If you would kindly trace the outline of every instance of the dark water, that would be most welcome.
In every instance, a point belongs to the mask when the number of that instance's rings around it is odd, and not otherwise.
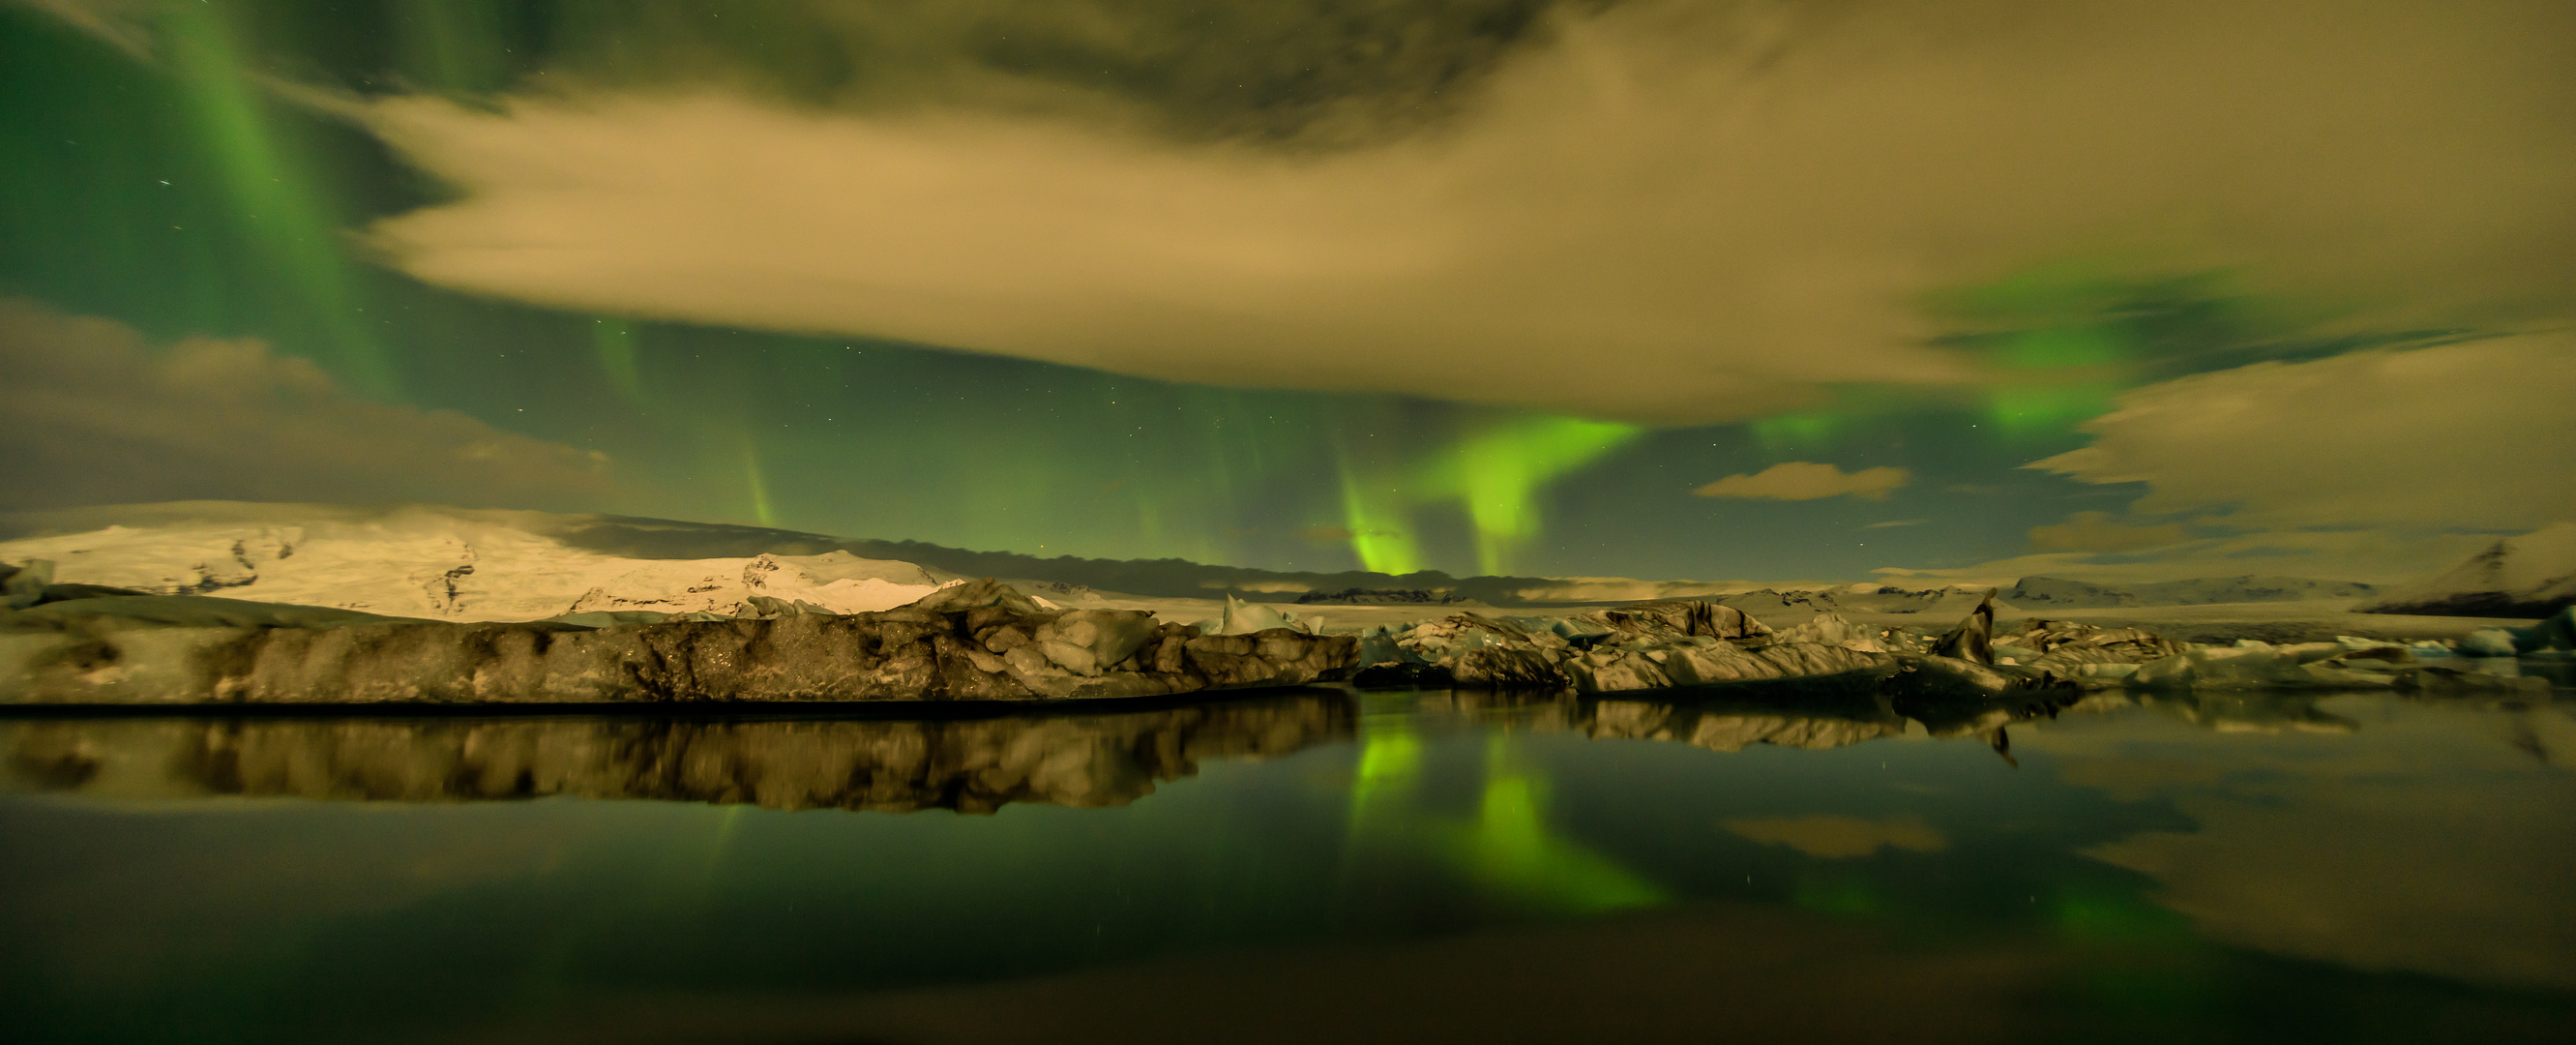
[[[11,1041],[850,1042],[1993,1040],[1997,1041],[2567,1041],[2576,1007],[2576,718],[2562,702],[2244,695],[2138,703],[2098,698],[2047,720],[1947,740],[1865,708],[1826,717],[1684,701],[1517,702],[1489,696],[1315,692],[1099,714],[945,720],[574,717],[0,719],[0,1022]]]

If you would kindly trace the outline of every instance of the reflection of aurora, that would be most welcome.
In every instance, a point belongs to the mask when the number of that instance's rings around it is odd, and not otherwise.
[[[2379,698],[2342,707],[2356,732],[2217,733],[2148,706],[2037,727],[2018,773],[1964,740],[1714,752],[1686,740],[1598,731],[1600,704],[1463,693],[1362,697],[1362,712],[1240,701],[1237,721],[1158,721],[1173,712],[1014,720],[716,723],[683,749],[568,717],[416,728],[392,719],[232,719],[234,751],[298,755],[235,760],[357,783],[422,782],[438,805],[197,801],[134,807],[22,795],[0,803],[34,844],[7,847],[7,914],[33,929],[17,949],[132,988],[88,1004],[203,1015],[182,974],[131,953],[235,955],[302,944],[314,958],[219,982],[278,1013],[327,991],[420,997],[416,976],[314,980],[313,968],[410,969],[419,955],[471,955],[444,974],[486,1009],[550,1021],[526,1038],[666,1037],[671,1025],[718,1040],[915,1040],[921,1028],[963,1027],[956,1040],[1113,1041],[1141,1012],[1210,1040],[1484,1040],[1913,1040],[2076,1040],[2083,1026],[2122,1026],[2136,1040],[2222,1040],[2247,1021],[2321,1040],[2554,1040],[2565,1005],[2426,977],[2355,975],[2350,966],[2425,970],[2474,983],[2517,963],[2562,975],[2563,917],[2566,715]],[[1214,754],[1229,764],[1120,808],[1009,807],[996,817],[858,816],[679,805],[725,798],[691,783],[790,784],[802,764],[835,781],[866,733],[921,734],[934,752],[1013,751],[1034,767]],[[664,802],[464,802],[448,773],[397,774],[449,733],[480,728],[488,748],[553,753],[538,766],[629,750]],[[52,719],[5,724],[56,742],[0,748],[12,771],[95,772],[80,793],[124,798],[169,747],[105,742],[171,722]],[[1790,838],[1780,829],[1831,816],[1902,828],[1887,846]],[[534,985],[572,1000],[553,1008],[512,1008]],[[1637,721],[1684,721],[1667,705],[1634,709]],[[2526,751],[2495,727],[2536,730]]]
[[[1447,815],[1425,807],[1421,786],[1426,770],[1423,743],[1410,719],[1386,717],[1364,721],[1360,733],[1361,752],[1351,788],[1348,851],[1385,847],[1412,848],[1461,874],[1493,898],[1517,906],[1564,912],[1593,912],[1662,905],[1672,899],[1665,890],[1585,845],[1554,831],[1546,817],[1547,781],[1515,753],[1509,732],[1493,732],[1486,739],[1479,801],[1472,816]]]

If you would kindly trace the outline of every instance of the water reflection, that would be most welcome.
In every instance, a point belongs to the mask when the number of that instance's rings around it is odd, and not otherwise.
[[[1795,705],[1676,694],[1672,699],[1599,699],[1460,689],[1403,695],[1408,714],[1363,727],[1349,696],[1327,691],[1117,713],[936,720],[581,717],[148,718],[0,720],[0,787],[118,799],[251,797],[428,802],[506,800],[556,796],[742,804],[766,808],[989,813],[1011,802],[1103,808],[1127,804],[1219,757],[1271,757],[1355,737],[1361,749],[1350,801],[1354,836],[1404,802],[1422,768],[1414,714],[1500,716],[1513,730],[1674,743],[1730,754],[1759,744],[1817,751],[1914,736],[1980,738],[2010,758],[2008,727],[2028,720],[2110,713],[2140,706],[2219,732],[2353,732],[2353,720],[2319,709],[2334,694],[2244,691],[2156,696],[2097,694],[2065,708],[2049,702],[1950,717],[1902,714],[1884,699],[1863,695]],[[1490,837],[1512,834],[1545,785],[1514,759],[1504,733],[1489,752],[1482,817]]]
[[[2155,902],[2187,917],[2203,936],[2261,950],[2374,970],[2402,970],[2477,981],[2576,988],[2576,788],[2564,766],[2576,752],[2576,719],[2563,704],[2404,699],[2380,693],[2305,700],[2273,698],[2149,702],[2156,714],[2069,716],[2024,736],[2023,749],[2044,754],[2067,784],[2100,790],[2125,803],[2168,804],[2191,820],[2190,830],[2150,830],[2085,850],[2094,859],[2153,876]]]
[[[2103,699],[2102,708],[2111,710],[2137,703],[2182,720],[2218,732],[2270,733],[2288,730],[2341,735],[2357,730],[2355,720],[2322,709],[2321,702],[2334,700],[2339,694],[2310,692],[2216,691],[2211,692],[2132,697],[2116,694]]]
[[[1424,796],[1426,765],[1419,722],[1411,714],[1370,716],[1360,735],[1361,750],[1353,782],[1345,844],[1346,864],[1408,858],[1425,859],[1466,880],[1487,899],[1512,908],[1565,912],[1595,912],[1662,905],[1673,899],[1667,890],[1559,829],[1547,808],[1551,796],[1547,773],[1521,755],[1510,732],[1487,733],[1472,809],[1458,810]],[[1574,705],[1549,702],[1538,706],[1557,711]]]
[[[1359,730],[1349,695],[1319,691],[1131,712],[934,720],[580,717],[147,718],[0,720],[0,779],[8,788],[138,800],[250,797],[427,802],[506,800],[556,796],[745,804],[763,808],[989,812],[1014,802],[1079,807],[1121,806],[1194,772],[1205,758],[1276,756],[1357,736],[1363,748],[1352,793],[1354,830],[1400,795],[1419,766],[1418,742],[1398,726]],[[1444,691],[1417,695],[1421,707],[1467,713],[1512,710],[1527,727],[1612,740],[1665,740],[1728,753],[1756,744],[1822,749],[1905,735],[1908,721],[1881,698],[1834,699],[1803,709],[1691,698],[1590,700],[1481,691]],[[1493,751],[1479,838],[1514,837],[1544,786],[1500,747]],[[1494,864],[1562,863],[1533,856],[1555,850],[1528,837],[1495,850]],[[1942,722],[1934,735],[1968,732],[1999,740],[2003,722],[2028,715],[1994,711],[1992,721]]]
[[[779,810],[830,809],[990,813],[1011,802],[1094,808],[1124,805],[1216,758],[1277,756],[1350,735],[1353,720],[1346,700],[1328,692],[1124,713],[922,721],[644,717],[36,720],[0,723],[0,745],[9,782],[18,788],[118,799],[179,799],[223,796],[447,802],[562,796],[739,804]]]
[[[1141,1011],[1163,1035],[1230,1040],[1704,1040],[1721,1036],[1994,1040],[2551,1040],[2576,1008],[2575,720],[2562,705],[2299,694],[2103,696],[2009,721],[2020,766],[1875,702],[1806,709],[1756,701],[1317,692],[1092,714],[931,721],[578,717],[0,719],[0,932],[0,1010],[49,1012],[40,1035],[95,1040],[379,1040],[387,1027],[419,1027],[422,1041],[1080,1041],[1129,1037]],[[998,810],[998,816],[858,816],[785,810]],[[543,796],[657,801],[491,801]]]
[[[1663,700],[1558,696],[1463,690],[1420,694],[1415,706],[1423,711],[1472,716],[1495,716],[1522,730],[1576,734],[1598,740],[1640,740],[1676,743],[1731,754],[1759,745],[1821,751],[1873,742],[1908,738],[1977,738],[1996,748],[2010,762],[2010,731],[2070,717],[2102,716],[2142,708],[2217,732],[2275,732],[2286,729],[2322,733],[2351,733],[2357,723],[2320,706],[2351,694],[2312,690],[2183,692],[2160,694],[2095,693],[2072,701],[2039,697],[2019,705],[1989,706],[1952,713],[1951,709],[1897,708],[1884,698],[1863,696],[1807,703],[1698,697],[1683,693]],[[2471,706],[2455,698],[2432,698],[2427,704]]]

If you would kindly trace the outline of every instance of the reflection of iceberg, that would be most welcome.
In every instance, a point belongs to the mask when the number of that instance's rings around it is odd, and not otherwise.
[[[1760,710],[1703,707],[1629,700],[1602,700],[1596,706],[1586,732],[1595,739],[1644,739],[1674,741],[1716,751],[1735,752],[1757,743],[1820,750],[1904,735],[1906,720],[1890,712],[1882,717],[1845,717]]]
[[[1418,699],[1423,710],[1471,714],[1509,714],[1518,728],[1541,733],[1577,733],[1593,739],[1675,742],[1729,754],[1759,744],[1822,750],[1905,736],[1911,728],[1937,738],[1976,737],[2002,749],[2008,743],[2002,731],[2012,724],[2055,715],[2067,706],[2065,690],[2031,691],[2012,699],[1941,700],[1913,696],[1893,698],[1863,689],[1835,692],[1789,687],[1774,690],[1742,687],[1719,690],[1669,690],[1655,695],[1667,699],[1581,698],[1573,695],[1489,690],[1426,691]]]
[[[2213,692],[2192,692],[2143,699],[2147,705],[2220,732],[2277,732],[2285,729],[2313,733],[2351,733],[2358,728],[2354,720],[2319,709],[2318,702],[2332,695],[2315,691],[2299,692],[2237,690]]]
[[[440,802],[567,796],[749,804],[778,809],[841,808],[900,812],[936,808],[988,813],[1011,801],[1086,807],[1122,805],[1151,792],[1156,782],[1191,776],[1204,758],[1280,755],[1351,734],[1347,704],[1335,695],[1303,695],[1122,714],[927,721],[580,718],[41,720],[0,723],[6,782],[13,788],[143,800],[228,796]]]

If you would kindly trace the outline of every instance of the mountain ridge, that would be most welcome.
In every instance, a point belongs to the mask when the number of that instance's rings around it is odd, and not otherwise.
[[[2364,613],[2527,618],[2543,618],[2576,604],[2576,522],[2559,522],[2524,535],[2503,538],[2443,573],[2422,582],[2398,589],[2355,609]]]
[[[147,531],[204,530],[189,545],[136,553],[150,569],[94,578],[96,582],[164,591],[237,592],[240,598],[268,597],[247,588],[258,564],[287,564],[307,532],[378,533],[423,545],[397,569],[405,592],[417,588],[426,602],[404,593],[392,612],[438,615],[495,580],[499,563],[478,563],[497,549],[513,549],[522,568],[569,574],[580,563],[598,576],[513,609],[533,616],[621,606],[609,579],[678,592],[716,582],[725,588],[791,587],[793,596],[840,609],[818,593],[833,582],[877,581],[907,589],[972,576],[1033,583],[1041,593],[1103,592],[1166,599],[1285,601],[1321,593],[1412,591],[1446,603],[1478,602],[1495,607],[1611,603],[1680,596],[1777,610],[1804,607],[1819,612],[1950,612],[1985,589],[1944,583],[1917,590],[1872,583],[1846,585],[1650,582],[1622,578],[1456,577],[1437,570],[1408,573],[1284,571],[1206,564],[1178,558],[1119,560],[962,549],[920,541],[856,538],[732,523],[708,523],[600,513],[554,513],[500,509],[200,501],[110,506],[0,516],[0,560],[46,557],[62,560],[66,580],[93,581],[63,539],[86,534],[137,540]],[[2370,596],[2376,589],[2356,582],[2253,576],[2114,585],[2034,575],[1998,592],[2001,602],[2026,611]],[[656,609],[719,610],[706,598],[689,598]],[[868,607],[902,592],[869,590]],[[670,573],[685,562],[709,577]]]

